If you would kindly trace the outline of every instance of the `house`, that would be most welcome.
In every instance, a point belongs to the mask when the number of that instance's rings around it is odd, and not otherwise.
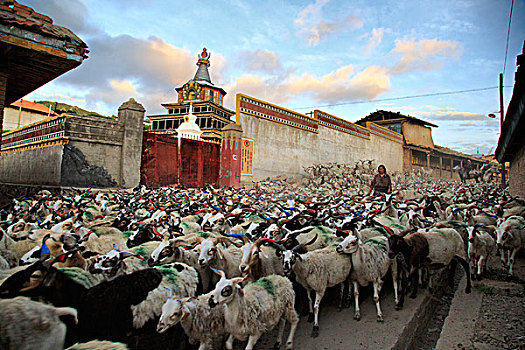
[[[525,199],[525,101],[525,41],[522,53],[517,56],[517,70],[515,74],[515,82],[512,97],[509,103],[495,154],[496,158],[500,163],[505,162],[510,162],[509,175],[509,187],[510,193],[514,196],[519,196]]]

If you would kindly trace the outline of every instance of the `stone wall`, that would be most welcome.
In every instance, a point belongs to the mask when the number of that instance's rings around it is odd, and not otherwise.
[[[119,187],[128,188],[138,186],[140,179],[140,164],[142,144],[142,127],[145,109],[136,100],[131,99],[120,107],[118,120],[87,116],[74,116],[62,115],[40,123],[7,134],[2,142],[2,152],[0,156],[0,182],[19,184],[86,187]]]
[[[525,146],[523,143],[520,149],[516,153],[510,163],[509,176],[509,185],[510,193],[514,196],[518,196],[525,199]]]
[[[61,144],[29,149],[23,151],[2,153],[0,156],[0,183],[31,185],[60,186],[61,167],[63,148]]]

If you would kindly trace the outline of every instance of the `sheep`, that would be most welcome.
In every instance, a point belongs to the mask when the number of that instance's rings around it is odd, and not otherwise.
[[[285,277],[274,275],[264,277],[253,283],[249,283],[243,290],[240,285],[249,277],[228,279],[223,271],[214,269],[221,277],[214,290],[210,293],[209,304],[211,308],[223,304],[224,308],[225,330],[230,334],[226,342],[226,349],[232,350],[234,338],[242,341],[249,339],[245,350],[252,350],[261,335],[271,330],[280,320],[280,326],[277,341],[273,348],[280,348],[286,320],[292,325],[286,344],[286,349],[292,349],[294,335],[299,321],[298,316],[294,308],[295,294],[291,282]]]
[[[350,257],[337,253],[336,247],[329,247],[300,254],[305,245],[312,244],[318,236],[305,244],[301,244],[290,250],[286,250],[283,246],[277,245],[276,254],[282,259],[284,273],[288,275],[293,271],[296,276],[296,281],[306,289],[309,301],[309,311],[310,309],[309,322],[313,318],[314,323],[312,333],[312,337],[317,337],[319,334],[318,314],[321,301],[325,293],[327,287],[331,287],[343,282],[348,278],[352,266]],[[314,305],[312,307],[311,290],[315,291],[316,296]],[[343,283],[341,286],[341,295],[343,290]]]
[[[65,350],[127,350],[128,348],[126,344],[122,343],[113,342],[107,341],[94,340],[84,343],[78,343],[71,346]]]
[[[0,230],[0,249],[4,251],[10,251],[18,262],[27,252],[39,244],[38,243],[27,239],[18,241],[13,240],[9,235],[5,234]]]
[[[473,275],[473,279],[477,277],[478,280],[481,280],[481,275],[483,267],[492,251],[495,245],[495,241],[490,234],[483,230],[478,228],[483,224],[476,224],[476,225],[466,227],[469,233],[468,246],[468,256],[472,267],[471,271]]]
[[[39,349],[63,349],[66,333],[66,325],[58,318],[61,316],[72,316],[77,324],[77,311],[69,307],[56,307],[33,301],[26,297],[17,297],[13,299],[0,299],[0,331],[1,347],[7,349],[18,349],[22,350]]]
[[[90,286],[95,281],[73,279],[74,271],[62,271],[56,268],[48,261],[40,261],[10,275],[0,286],[0,297],[13,297],[25,293],[39,296],[56,305],[73,307],[78,310],[78,327],[73,327],[68,334],[69,341],[76,342],[97,339],[120,341],[126,340],[128,332],[133,331],[133,314],[130,306],[140,304],[148,295],[151,290],[158,287],[163,277],[161,272],[156,269],[147,269],[141,270]]]
[[[336,251],[340,254],[350,255],[352,262],[352,270],[350,274],[350,279],[353,283],[355,304],[355,314],[354,319],[360,320],[359,295],[359,286],[366,286],[370,283],[373,283],[374,295],[374,300],[377,310],[377,322],[383,322],[383,314],[380,307],[379,296],[382,286],[383,280],[391,265],[391,261],[388,256],[388,240],[384,237],[376,237],[370,239],[364,243],[355,236],[349,235],[337,246]],[[392,267],[392,276],[393,276],[396,306],[398,306],[397,294],[397,268]]]
[[[222,305],[214,308],[209,307],[209,301],[210,294],[206,294],[198,297],[191,297],[180,299],[176,296],[171,296],[162,307],[162,312],[157,327],[157,332],[164,333],[169,328],[180,322],[181,326],[188,337],[191,344],[200,343],[199,350],[212,349],[212,344],[215,339],[220,338],[226,334],[225,329],[224,308]]]
[[[499,226],[496,231],[497,233],[497,244],[498,248],[502,248],[503,250],[501,254],[501,261],[504,267],[508,267],[509,276],[513,274],[512,269],[513,271],[514,260],[515,256],[520,249],[525,246],[525,219],[520,216],[510,216],[503,222]],[[505,249],[507,252],[507,259],[505,259]]]
[[[102,254],[112,250],[114,245],[120,248],[125,246],[126,242],[128,238],[125,233],[116,233],[118,234],[113,234],[98,236],[95,234],[90,234],[87,240],[81,245],[88,251],[100,253]]]
[[[196,295],[199,282],[199,278],[196,269],[185,264],[181,263],[173,263],[173,264],[156,267],[163,275],[163,279],[158,287],[149,293],[147,298],[139,304],[131,307],[133,314],[133,324],[135,328],[140,328],[148,321],[160,315],[162,307],[167,298],[165,291],[168,288],[172,289],[176,294],[184,296],[191,296]],[[112,278],[121,274],[126,274],[146,268],[147,261],[140,257],[135,253],[148,244],[137,247],[131,252],[121,252],[115,249],[106,254],[95,259],[90,267],[90,272],[95,273],[103,273]]]
[[[173,262],[182,262],[195,268],[200,276],[203,287],[203,291],[207,292],[211,290],[217,281],[213,276],[215,276],[208,267],[201,267],[198,262],[199,254],[195,249],[190,249],[195,245],[203,241],[203,237],[212,237],[213,235],[206,232],[201,232],[196,234],[192,234],[178,238],[169,240],[166,238],[153,250],[148,259],[148,265],[151,267],[165,264]]]
[[[280,261],[275,254],[275,248],[262,246],[265,242],[265,239],[260,239],[253,243],[247,243],[241,247],[241,251],[242,253],[239,268],[241,274],[248,274],[250,281],[254,282],[262,277],[274,274],[279,275],[285,275]]]
[[[415,272],[418,268],[423,267],[431,268],[435,269],[447,266],[455,259],[460,262],[467,275],[467,280],[465,293],[469,294],[471,291],[471,277],[463,240],[460,235],[456,230],[449,228],[432,228],[430,231],[413,233],[405,237],[394,235],[390,236],[388,240],[389,246],[389,256],[392,260],[397,254],[401,253],[403,258],[407,265],[409,278],[413,278],[413,290],[410,298],[416,298],[417,294],[417,276]],[[406,280],[402,282],[402,297],[405,291],[407,283]],[[453,285],[453,272],[449,276],[449,284]]]
[[[203,240],[201,244],[197,248],[199,255],[198,263],[201,268],[210,267],[216,268],[224,271],[228,277],[236,277],[240,276],[240,272],[238,268],[240,264],[241,255],[241,251],[237,246],[233,246],[223,249],[217,244],[222,243],[233,243],[233,240],[227,237],[219,237]]]

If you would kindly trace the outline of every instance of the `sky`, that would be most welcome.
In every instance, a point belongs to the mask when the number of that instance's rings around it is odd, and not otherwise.
[[[145,106],[147,115],[165,113],[161,103],[176,102],[176,88],[195,76],[198,53],[205,47],[211,54],[209,71],[213,83],[227,90],[224,106],[235,111],[235,93],[243,93],[303,113],[318,109],[350,121],[356,121],[377,110],[399,112],[437,124],[439,128],[433,128],[433,140],[437,144],[467,153],[493,154],[499,135],[499,74],[504,72],[504,98],[505,110],[512,95],[517,54],[521,54],[525,38],[525,0],[514,0],[508,47],[506,51],[511,0],[402,0],[396,1],[340,0],[289,1],[281,0],[185,0],[18,0],[23,4],[51,17],[55,23],[69,28],[87,43],[90,53],[81,66],[67,73],[26,96],[27,100],[52,100],[71,104],[107,115],[117,114],[118,106],[132,96]],[[469,92],[449,94],[440,93],[480,89]],[[490,113],[496,114],[498,119],[487,118]],[[433,95],[413,98],[404,96]]]

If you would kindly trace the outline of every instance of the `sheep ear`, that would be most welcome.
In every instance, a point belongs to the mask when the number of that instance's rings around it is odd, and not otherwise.
[[[56,276],[57,270],[55,269],[50,269],[46,275],[43,281],[43,286],[45,287],[49,287],[54,283]]]

